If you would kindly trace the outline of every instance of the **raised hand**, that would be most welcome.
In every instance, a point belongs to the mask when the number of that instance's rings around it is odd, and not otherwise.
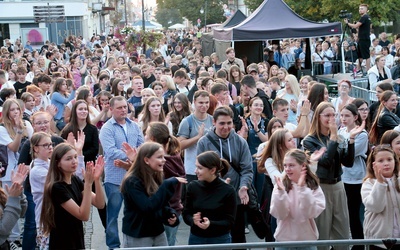
[[[311,104],[309,100],[307,99],[305,100],[304,101],[300,111],[301,113],[299,114],[303,115],[307,115],[307,117],[310,112]]]
[[[69,132],[66,140],[67,142],[68,143],[73,146],[75,143],[75,138],[72,132],[70,132],[70,134]]]
[[[57,107],[54,105],[49,105],[46,107],[46,111],[53,117],[57,114]]]
[[[376,166],[374,162],[373,164],[373,168],[374,172],[376,178],[379,183],[386,183],[386,179],[383,177],[382,173],[382,169]]]
[[[130,166],[131,168],[132,163],[128,161],[124,161],[119,159],[115,159],[117,160],[114,160],[114,165],[117,167],[127,170],[129,170]]]
[[[23,191],[23,185],[16,182],[13,182],[10,188],[7,184],[5,184],[5,188],[7,192],[10,197],[17,197],[21,195]]]
[[[275,180],[278,190],[285,190],[285,188],[280,177],[276,176],[275,175]]]
[[[122,150],[127,156],[130,161],[134,161],[136,158],[137,153],[137,149],[133,147],[126,142],[123,142],[122,145]]]
[[[78,131],[77,134],[77,139],[74,139],[74,144],[73,144],[77,152],[80,151],[82,151],[85,141],[85,135],[83,131]]]
[[[335,119],[335,117],[331,117],[329,121],[329,125],[330,135],[336,137],[337,137],[337,134],[338,130],[337,125]]]
[[[205,131],[205,124],[203,123],[201,123],[198,128],[198,134],[199,138],[203,136]]]
[[[352,129],[349,133],[350,133],[350,138],[353,138],[359,134],[363,131],[365,127],[365,122],[366,124],[365,119],[360,126],[357,126]]]
[[[188,183],[186,178],[180,177],[175,177],[178,181],[179,182],[184,184]]]
[[[300,187],[305,185],[305,183],[307,172],[307,167],[305,166],[303,166],[301,171],[300,176],[298,180],[298,186],[300,186]]]
[[[312,161],[317,162],[323,155],[326,152],[327,148],[325,147],[320,148],[319,150],[315,150],[314,153],[313,152],[310,156],[310,161]]]
[[[11,175],[11,182],[13,183],[17,183],[22,185],[26,178],[29,172],[29,166],[24,165],[26,164],[20,163],[22,164],[19,164],[16,172],[13,171],[15,170],[12,170]]]
[[[93,184],[94,180],[94,169],[95,171],[94,163],[90,161],[91,162],[87,162],[86,166],[86,170],[84,172],[84,177],[85,183],[87,183],[91,185]]]
[[[94,180],[100,180],[101,177],[104,170],[104,165],[105,165],[104,161],[104,157],[101,155],[97,158],[94,168],[95,166],[94,173]]]
[[[246,191],[248,191],[248,187],[244,186],[243,186],[239,189],[238,193],[241,203],[241,204],[246,205],[248,204],[249,200],[248,192]]]

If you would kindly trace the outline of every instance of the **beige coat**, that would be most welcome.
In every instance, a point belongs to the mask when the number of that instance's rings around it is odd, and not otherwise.
[[[362,199],[365,206],[364,232],[364,236],[366,239],[389,238],[393,238],[394,214],[395,209],[399,212],[400,204],[400,193],[395,188],[394,182],[399,180],[392,176],[391,183],[380,183],[375,179],[368,179],[363,183],[361,191]],[[400,225],[400,216],[397,216],[397,225]]]

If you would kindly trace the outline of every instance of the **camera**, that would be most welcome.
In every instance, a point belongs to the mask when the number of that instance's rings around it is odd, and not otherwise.
[[[339,17],[339,18],[344,19],[349,19],[349,21],[352,17],[352,13],[351,13],[346,10],[340,10]]]

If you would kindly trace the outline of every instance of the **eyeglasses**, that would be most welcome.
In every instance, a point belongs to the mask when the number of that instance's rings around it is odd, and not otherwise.
[[[47,125],[50,121],[46,121],[48,120],[41,122],[39,122],[33,123],[37,126]]]
[[[349,86],[343,85],[339,86],[344,89],[349,89]]]
[[[49,147],[54,147],[54,143],[45,143],[47,144],[37,145],[35,146],[41,146],[47,149],[51,148]]]
[[[368,108],[359,108],[358,111],[361,112],[369,112],[370,109]]]
[[[264,105],[262,104],[254,104],[251,106],[258,107],[264,107]]]
[[[336,113],[332,114],[320,114],[320,116],[322,116],[326,118],[329,118],[334,117],[335,118],[339,115]]]

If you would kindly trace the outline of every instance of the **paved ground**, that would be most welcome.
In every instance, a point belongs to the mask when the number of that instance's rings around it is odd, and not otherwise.
[[[105,241],[105,233],[96,209],[92,207],[91,219],[86,223],[86,230],[85,241],[87,249],[106,250],[107,248]],[[177,241],[176,245],[186,245],[188,240],[189,234],[189,228],[184,222],[180,224],[177,235]],[[256,235],[252,231],[250,226],[250,233],[246,235],[247,242],[262,242],[262,240],[258,239]],[[119,218],[119,227],[121,227],[122,223],[122,208]],[[122,236],[120,233],[120,237],[122,241]],[[121,230],[118,231],[121,232]]]

